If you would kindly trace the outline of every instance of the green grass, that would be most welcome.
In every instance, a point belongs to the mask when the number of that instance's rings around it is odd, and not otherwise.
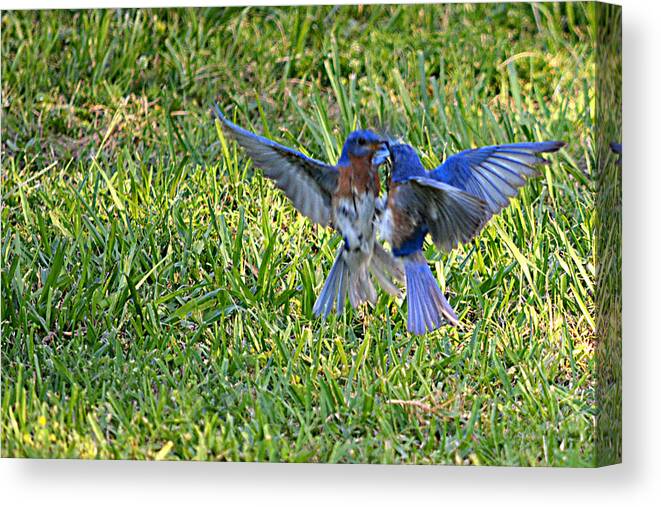
[[[153,11],[3,12],[2,22],[2,456],[49,457],[590,466],[594,461],[594,258],[591,126],[594,119],[593,4],[528,4],[218,9]],[[445,256],[427,244],[427,258],[464,325],[417,338],[405,332],[406,307],[382,293],[375,307],[349,311],[324,323],[312,316],[311,308],[329,269],[337,242],[331,231],[311,226],[270,182],[257,173],[237,146],[220,137],[208,113],[215,98],[239,123],[320,158],[335,161],[344,136],[359,124],[402,136],[419,149],[428,168],[456,151],[479,145],[513,141],[561,139],[571,143],[475,241]]]

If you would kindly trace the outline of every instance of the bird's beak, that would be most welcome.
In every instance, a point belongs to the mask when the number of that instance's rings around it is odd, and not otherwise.
[[[374,154],[372,158],[372,163],[376,166],[381,165],[387,161],[390,156],[390,153],[387,140],[374,145],[375,150]]]

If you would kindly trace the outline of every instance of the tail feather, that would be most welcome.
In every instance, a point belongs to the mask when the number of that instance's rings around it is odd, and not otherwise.
[[[393,283],[389,274],[384,271],[382,267],[374,262],[370,264],[370,272],[374,275],[382,289],[386,291],[389,294],[394,297],[400,297],[401,293],[400,289]]]
[[[384,249],[380,243],[376,242],[374,246],[372,261],[382,267],[384,271],[397,281],[404,282],[404,271],[401,260],[400,260]]]
[[[459,324],[459,319],[446,298],[439,288],[434,279],[433,286],[435,290],[431,291],[437,306],[440,310],[445,319],[452,325],[455,326]]]
[[[353,272],[344,258],[342,246],[340,247],[328,276],[313,308],[314,316],[322,316],[325,320],[335,307],[338,314],[343,312],[347,294],[351,304],[354,308],[366,301],[375,303],[377,296],[375,288],[370,278],[369,271],[365,268]]]
[[[374,249],[369,268],[371,273],[376,277],[380,286],[393,297],[401,297],[401,290],[394,284],[394,281],[403,282],[404,278],[403,268],[401,262],[384,249],[379,243],[375,243]]]
[[[405,277],[401,261],[395,258],[377,242],[368,267],[362,266],[352,269],[345,259],[343,246],[339,248],[333,265],[313,308],[314,316],[322,316],[325,320],[335,307],[338,314],[344,310],[345,303],[348,295],[351,305],[355,308],[366,301],[374,304],[377,299],[377,293],[371,278],[371,274],[375,276],[380,286],[391,295],[397,297],[401,295],[400,289],[395,285],[395,281],[403,281]]]
[[[422,288],[418,277],[413,276],[407,277],[408,311],[408,317],[407,326],[410,332],[417,334],[424,334],[427,329],[427,319],[423,314],[423,303],[427,301],[419,296],[422,294]]]
[[[318,297],[313,308],[313,312],[315,316],[322,316],[325,320],[332,310],[336,303],[338,313],[342,312],[347,294],[348,278],[348,267],[343,258],[342,251],[342,247],[340,247],[330,272]]]
[[[427,289],[426,279],[418,278],[419,294],[425,294],[429,297],[420,297],[421,307],[421,311],[424,323],[427,323],[430,330],[437,329],[441,324],[441,315],[437,309],[436,300],[434,292],[435,285],[434,283],[434,288]]]
[[[440,327],[444,318],[452,325],[458,325],[458,318],[440,289],[423,255],[419,252],[407,258],[404,263],[406,276],[408,311],[407,327],[410,332],[421,335],[434,330]]]
[[[361,267],[349,277],[349,298],[352,306],[355,308],[364,302],[368,301],[373,304],[375,303],[377,298],[376,291],[366,268]]]
[[[349,271],[347,265],[343,262],[344,269],[342,269],[339,278],[338,285],[336,293],[336,310],[338,315],[343,312],[348,290],[349,276]],[[338,254],[338,257],[341,257],[341,254]]]

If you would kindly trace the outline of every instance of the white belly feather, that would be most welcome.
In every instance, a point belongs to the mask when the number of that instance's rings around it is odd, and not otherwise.
[[[346,260],[355,266],[366,263],[371,256],[376,235],[374,223],[375,207],[375,196],[369,193],[363,193],[352,198],[340,198],[337,203],[337,207],[335,211],[335,226],[346,242]]]
[[[388,242],[392,244],[393,233],[394,229],[394,221],[392,213],[390,209],[386,208],[384,212],[382,213],[380,221],[378,223],[379,232],[380,236],[383,240]]]

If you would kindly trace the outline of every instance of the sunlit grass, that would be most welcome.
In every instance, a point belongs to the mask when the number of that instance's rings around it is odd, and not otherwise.
[[[572,3],[410,6],[4,13],[2,19],[2,456],[412,463],[452,463],[586,466],[592,464],[595,403],[593,368],[594,314],[593,198],[590,175],[594,158],[589,138],[595,104],[590,6]],[[427,244],[427,258],[464,325],[417,338],[405,332],[406,308],[382,293],[375,307],[349,311],[324,323],[312,316],[312,306],[332,262],[337,239],[299,216],[282,194],[258,174],[233,142],[223,145],[207,111],[215,98],[239,123],[322,159],[335,161],[344,136],[359,124],[402,136],[419,149],[428,168],[457,151],[478,145],[527,140],[565,139],[570,144],[475,241],[445,256]]]

